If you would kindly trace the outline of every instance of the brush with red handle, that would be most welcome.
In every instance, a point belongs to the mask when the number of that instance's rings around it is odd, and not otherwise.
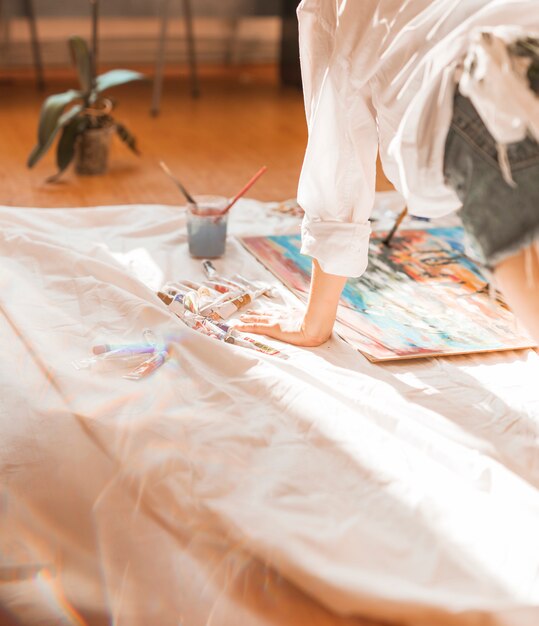
[[[226,214],[239,199],[248,191],[267,170],[267,166],[263,166],[249,181],[238,193],[229,203],[218,215],[222,215]]]

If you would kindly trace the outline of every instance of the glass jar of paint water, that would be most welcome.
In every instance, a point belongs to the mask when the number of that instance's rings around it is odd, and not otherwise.
[[[226,197],[211,195],[201,195],[193,197],[197,204],[187,204],[187,225],[189,252],[192,257],[214,259],[222,256],[225,251],[228,213],[221,214],[230,201]]]

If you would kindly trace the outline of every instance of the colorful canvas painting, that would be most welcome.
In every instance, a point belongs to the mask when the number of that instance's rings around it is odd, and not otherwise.
[[[371,239],[368,271],[360,278],[348,280],[342,296],[337,328],[340,334],[373,361],[519,349],[533,346],[533,341],[517,330],[515,318],[504,304],[489,294],[488,284],[476,263],[464,254],[464,231],[459,227],[399,231],[388,248],[382,242],[382,237],[375,234]],[[300,254],[300,235],[281,236],[242,238],[243,245],[286,285],[305,301],[310,281],[311,259]]]

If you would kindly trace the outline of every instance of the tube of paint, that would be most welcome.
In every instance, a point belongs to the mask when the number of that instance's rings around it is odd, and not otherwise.
[[[211,303],[214,299],[220,296],[220,293],[206,286],[190,281],[179,281],[167,283],[162,287],[161,292],[168,293],[172,295],[183,295],[187,301],[185,304],[186,308],[196,313],[201,306],[206,306]]]
[[[147,358],[148,354],[152,354],[157,350],[151,346],[147,346],[145,350],[138,350],[137,347],[133,348],[133,347],[128,346],[102,353],[96,357],[98,359],[102,361],[111,361],[127,359],[134,357],[138,357],[142,356]]]
[[[188,312],[181,320],[190,328],[206,335],[213,335],[220,340],[223,339],[226,332],[219,328],[207,318],[200,315],[193,315]]]
[[[221,292],[213,288],[212,286],[182,279],[183,280],[167,284],[171,287],[183,292],[185,296],[188,293],[196,294],[196,298],[197,306],[200,308],[208,305],[216,299],[221,296]],[[191,299],[195,298],[194,294]]]
[[[202,264],[205,273],[209,280],[213,281],[222,282],[234,285],[240,288],[247,289],[251,291],[263,290],[265,294],[274,297],[274,287],[268,284],[263,283],[259,281],[255,281],[249,280],[238,274],[236,274],[230,278],[225,278],[220,275],[210,260],[205,260]]]
[[[211,280],[218,279],[219,277],[218,271],[216,269],[213,264],[210,260],[204,260],[202,263],[203,269],[207,277]]]
[[[225,294],[239,288],[237,286],[225,281],[217,281],[211,280],[213,281],[205,281],[203,284],[211,288],[221,294]]]
[[[138,354],[150,354],[156,351],[156,347],[151,345],[143,344],[100,344],[92,346],[92,353],[97,356],[112,353],[118,354],[123,352],[124,356],[130,356]]]
[[[198,314],[199,310],[199,300],[198,296],[196,292],[190,291],[183,298],[183,305],[186,309],[195,314]]]
[[[278,350],[274,348],[247,336],[235,330],[229,325],[222,323],[214,322],[209,319],[198,316],[191,316],[187,315],[183,320],[189,327],[208,336],[212,336],[221,341],[259,352],[271,356],[276,356],[287,359],[288,357]]]
[[[210,318],[215,321],[221,321],[226,319],[233,315],[241,308],[249,304],[262,295],[262,291],[246,291],[233,298],[221,303],[208,306],[201,310],[200,314]]]
[[[184,294],[173,295],[160,291],[156,293],[160,299],[168,306],[180,317],[182,317],[186,310],[198,315],[199,302],[196,292],[190,291]]]
[[[212,322],[208,319],[204,319],[202,325],[216,338],[221,341],[258,352],[268,354],[279,354],[277,350],[272,349],[256,342],[251,342],[242,337],[237,333],[232,334],[229,330],[224,330],[218,325]]]
[[[154,372],[157,369],[163,365],[168,357],[168,348],[155,354],[150,358],[140,364],[131,372],[122,377],[131,380],[138,380],[148,376]]]
[[[131,369],[139,365],[152,355],[147,353],[142,353],[120,356],[116,356],[112,358],[103,358],[110,352],[94,357],[77,361],[73,361],[72,365],[78,370],[88,369],[105,372],[109,371],[125,369]]]
[[[253,280],[249,280],[238,274],[236,274],[231,278],[235,281],[243,285],[251,290],[260,290],[265,295],[272,298],[276,296],[276,288],[270,284],[259,281]]]
[[[180,289],[176,287],[172,287],[164,286],[158,294],[160,293],[164,295],[172,297],[172,300],[177,297],[180,302],[186,307],[184,303],[185,298],[190,294],[186,304],[196,313],[196,306],[198,302],[198,297],[196,293],[191,290]],[[158,296],[166,303],[168,302],[162,296]]]
[[[227,286],[229,291],[232,290],[245,290],[246,286],[246,285],[237,281],[232,280],[232,279],[220,276],[215,280],[217,280],[221,283]]]
[[[226,331],[219,325],[214,323],[207,319],[203,322],[207,329],[210,329],[217,338],[227,343],[262,353],[276,355],[280,352],[258,342],[250,341],[236,332],[231,332],[230,326]]]
[[[220,341],[231,343],[236,343],[235,338],[231,336],[227,329],[226,331],[218,325],[206,318],[200,316],[194,317],[186,317],[184,321],[189,327],[202,333],[209,336],[212,336]],[[255,349],[253,345],[249,345],[250,348]]]
[[[259,344],[254,343],[256,342],[251,342],[245,339],[231,335],[228,335],[226,342],[241,347],[253,350],[260,353],[277,355],[279,351],[270,352],[259,348]]]
[[[221,276],[213,265],[210,260],[206,260],[202,263],[204,272],[209,280],[223,283],[229,285],[238,289],[244,289],[247,287],[252,290],[252,284],[247,285],[244,281],[240,281]]]
[[[176,282],[168,282],[163,285],[160,291],[173,294],[181,293],[184,294],[192,290]]]
[[[216,338],[221,341],[226,341],[228,334],[216,325],[209,320],[205,318],[199,323],[207,330],[209,334],[213,335]]]
[[[172,311],[179,317],[183,319],[185,314],[186,308],[184,304],[185,297],[180,294],[173,296],[162,292],[158,292],[158,296],[169,308]]]
[[[197,291],[201,286],[201,284],[197,282],[192,281],[185,279],[181,279],[183,280],[173,282],[172,285],[177,285],[182,288],[186,288],[184,289],[189,290]]]
[[[279,351],[279,350],[250,337],[234,329],[233,326],[220,322],[214,322],[214,324],[227,333],[231,337],[238,340],[252,344],[257,350],[268,355],[274,356],[278,356],[282,358],[288,358],[288,356]]]
[[[204,306],[200,307],[199,312],[200,315],[206,315],[205,311],[210,310],[226,302],[231,301],[239,297],[243,296],[246,292],[245,287],[240,289],[234,289],[220,296],[212,301],[208,303]]]
[[[203,308],[213,303],[214,301],[223,297],[223,294],[216,290],[205,285],[202,285],[197,291],[198,301],[198,305],[199,309]]]

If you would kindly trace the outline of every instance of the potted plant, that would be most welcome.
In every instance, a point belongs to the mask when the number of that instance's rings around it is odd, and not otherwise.
[[[103,95],[108,89],[137,80],[145,79],[142,74],[129,70],[113,70],[96,76],[97,36],[97,2],[93,1],[93,48],[91,52],[85,40],[77,36],[71,37],[69,43],[70,52],[77,71],[80,88],[49,96],[43,104],[38,127],[38,141],[28,159],[28,167],[33,167],[49,149],[58,134],[56,153],[58,172],[47,180],[56,180],[74,159],[77,173],[84,175],[95,175],[104,173],[108,165],[108,155],[111,137],[114,132],[134,153],[139,154],[135,138],[125,126],[115,121],[111,115],[115,102]]]

